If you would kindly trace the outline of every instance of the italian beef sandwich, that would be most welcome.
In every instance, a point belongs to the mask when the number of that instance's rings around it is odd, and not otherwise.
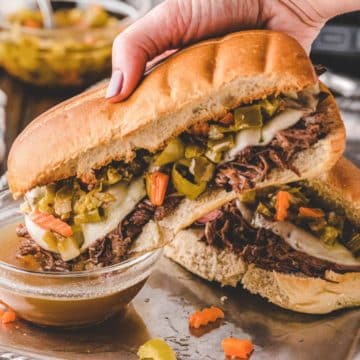
[[[320,84],[312,64],[301,46],[292,38],[277,32],[259,30],[235,33],[222,38],[205,41],[180,51],[153,69],[143,80],[131,97],[123,102],[114,104],[104,99],[106,84],[86,92],[59,105],[35,119],[20,135],[13,144],[8,161],[8,183],[15,198],[25,198],[21,209],[25,217],[24,224],[17,229],[21,239],[18,257],[34,256],[43,270],[58,271],[84,270],[113,264],[135,254],[162,246],[168,238],[166,227],[159,226],[160,221],[166,225],[167,219],[179,207],[199,199],[205,203],[215,203],[219,206],[237,197],[241,191],[313,177],[331,168],[344,151],[345,131],[334,100],[326,88]],[[177,227],[183,227],[183,219],[178,219]]]
[[[360,306],[360,170],[346,159],[341,159],[329,172],[315,179],[300,181],[244,192],[236,199],[214,209],[198,218],[190,225],[177,233],[174,240],[166,247],[165,254],[192,272],[210,281],[216,281],[224,285],[235,286],[240,283],[251,292],[263,296],[271,302],[284,308],[299,312],[316,314],[327,313],[340,308]],[[184,211],[179,207],[178,212]]]

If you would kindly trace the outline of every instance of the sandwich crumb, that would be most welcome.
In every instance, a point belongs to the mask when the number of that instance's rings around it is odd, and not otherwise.
[[[222,296],[220,299],[221,303],[224,304],[228,299],[228,297],[226,296]]]

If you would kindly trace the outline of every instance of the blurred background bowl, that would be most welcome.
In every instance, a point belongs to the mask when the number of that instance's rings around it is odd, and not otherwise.
[[[36,0],[18,1],[9,6],[0,5],[0,65],[10,74],[23,81],[34,85],[53,88],[62,87],[82,87],[93,83],[109,75],[111,70],[111,55],[112,43],[117,34],[123,30],[130,24],[147,12],[151,6],[151,0],[132,1],[128,2],[115,0],[52,0],[51,3],[54,9],[65,9],[78,8],[81,15],[85,17],[84,11],[90,8],[95,10],[104,9],[109,16],[108,21],[102,25],[88,26],[73,26],[55,27],[54,29],[34,28],[9,21],[9,16],[25,9],[32,10],[38,9]]]

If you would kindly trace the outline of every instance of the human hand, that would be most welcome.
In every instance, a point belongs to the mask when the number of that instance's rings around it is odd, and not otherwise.
[[[113,74],[106,95],[113,102],[121,101],[127,98],[133,91],[143,76],[147,63],[166,51],[179,48],[203,39],[243,29],[256,28],[265,28],[283,32],[293,37],[309,52],[311,45],[321,28],[328,19],[340,13],[360,9],[360,0],[344,0],[340,2],[334,2],[326,0],[187,0],[166,0],[146,15],[117,36],[113,45]]]

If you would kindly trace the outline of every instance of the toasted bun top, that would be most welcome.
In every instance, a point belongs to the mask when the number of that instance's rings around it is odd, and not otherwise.
[[[347,216],[355,225],[360,226],[360,169],[357,167],[350,161],[344,158],[341,158],[332,169],[317,178],[310,181],[309,183],[311,187],[318,191],[321,196],[340,207],[343,208]]]
[[[164,142],[183,131],[194,123],[220,117],[225,111],[238,105],[276,93],[301,90],[318,82],[312,65],[303,48],[292,38],[284,34],[271,31],[259,30],[238,32],[219,39],[208,40],[185,49],[174,55],[154,69],[141,83],[131,97],[125,101],[117,104],[112,104],[104,98],[106,85],[104,84],[62,103],[38,117],[21,133],[12,146],[8,161],[8,180],[10,189],[17,198],[33,187],[73,176],[83,176],[113,160],[132,159],[134,149],[143,148],[153,151],[163,146]]]

